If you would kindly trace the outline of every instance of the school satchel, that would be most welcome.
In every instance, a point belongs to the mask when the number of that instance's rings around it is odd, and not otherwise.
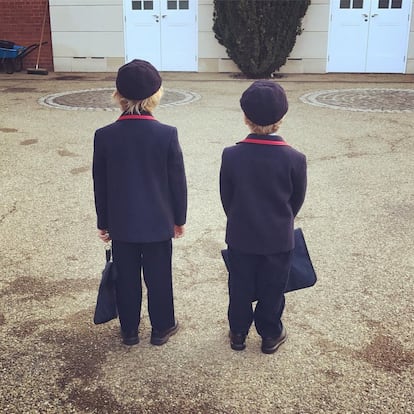
[[[112,259],[112,249],[110,248],[105,251],[106,257],[106,263],[103,270],[98,292],[94,316],[94,324],[102,324],[118,317],[116,301],[115,281],[117,276],[116,267]]]
[[[301,227],[294,230],[295,246],[293,252],[291,267],[287,284],[285,289],[285,293],[313,286],[316,282],[317,278],[307,247]],[[226,249],[221,251],[227,270],[229,270],[228,259],[228,250]]]

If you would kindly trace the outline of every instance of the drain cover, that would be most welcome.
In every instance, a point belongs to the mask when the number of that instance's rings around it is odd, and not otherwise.
[[[98,88],[60,93],[50,95],[40,98],[38,102],[43,105],[50,107],[68,110],[94,110],[115,111],[119,111],[119,107],[112,99],[112,94],[115,88]],[[164,93],[159,107],[164,107],[187,104],[200,99],[200,95],[193,92],[170,89],[164,89]]]
[[[317,106],[351,111],[374,112],[388,112],[393,113],[410,112],[414,112],[414,90],[408,89],[365,88],[364,89],[321,90],[306,94],[300,97],[301,101],[305,103]]]

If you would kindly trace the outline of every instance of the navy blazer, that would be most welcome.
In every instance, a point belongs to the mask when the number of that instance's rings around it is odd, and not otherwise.
[[[97,228],[108,229],[111,239],[128,242],[149,242],[164,241],[172,238],[174,234],[174,225],[182,225],[186,223],[187,201],[187,188],[182,151],[180,147],[176,128],[159,122],[150,115],[122,115],[116,122],[96,130],[94,140],[93,171],[95,202],[97,217]]]
[[[287,145],[267,145],[241,142],[234,146],[225,148],[222,155],[222,162],[220,172],[220,192],[222,204],[227,217],[226,242],[229,247],[244,253],[268,255],[290,250],[294,248],[294,220],[304,201],[307,183],[306,158],[303,154]],[[276,141],[282,144],[286,144],[280,136],[249,134],[248,139],[262,140],[266,142]]]

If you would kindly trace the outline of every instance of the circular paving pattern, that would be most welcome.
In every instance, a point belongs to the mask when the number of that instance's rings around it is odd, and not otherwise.
[[[374,112],[387,112],[391,113],[414,112],[414,90],[408,89],[364,88],[360,89],[323,90],[321,90],[306,94],[300,97],[301,101],[305,103],[317,106],[351,111]]]
[[[46,96],[39,99],[38,102],[42,105],[55,108],[69,110],[88,110],[119,111],[118,105],[113,101],[112,96],[115,88],[98,88],[91,89],[59,93]],[[184,105],[200,99],[200,95],[193,92],[164,88],[164,93],[159,106],[164,107],[180,105]]]

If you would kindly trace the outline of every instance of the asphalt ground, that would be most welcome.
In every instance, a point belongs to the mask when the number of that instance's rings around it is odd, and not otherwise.
[[[225,414],[276,413],[413,413],[414,336],[413,175],[414,144],[413,121],[411,95],[405,95],[396,112],[371,112],[369,106],[360,111],[310,105],[300,99],[303,95],[325,90],[364,89],[368,100],[373,88],[413,91],[413,75],[287,75],[279,80],[289,96],[290,108],[279,134],[308,157],[308,196],[295,224],[303,229],[319,280],[313,288],[287,294],[284,320],[289,340],[273,355],[260,353],[260,338],[252,326],[244,352],[231,351],[228,341],[227,308],[227,275],[219,253],[224,246],[225,217],[219,200],[218,177],[222,149],[247,136],[238,102],[242,92],[252,81],[223,74],[163,74],[165,90],[189,92],[198,98],[184,105],[163,105],[154,114],[160,121],[177,126],[184,154],[189,190],[189,207],[185,238],[174,241],[174,282],[176,314],[182,329],[163,347],[149,345],[150,326],[144,301],[139,345],[131,347],[121,345],[118,321],[95,327],[92,320],[100,274],[104,264],[104,246],[97,237],[91,174],[92,143],[95,129],[116,120],[117,111],[62,109],[40,105],[39,99],[52,94],[113,87],[114,74],[52,74],[47,75],[0,74],[0,413],[221,413]],[[384,109],[394,100],[385,93]]]

